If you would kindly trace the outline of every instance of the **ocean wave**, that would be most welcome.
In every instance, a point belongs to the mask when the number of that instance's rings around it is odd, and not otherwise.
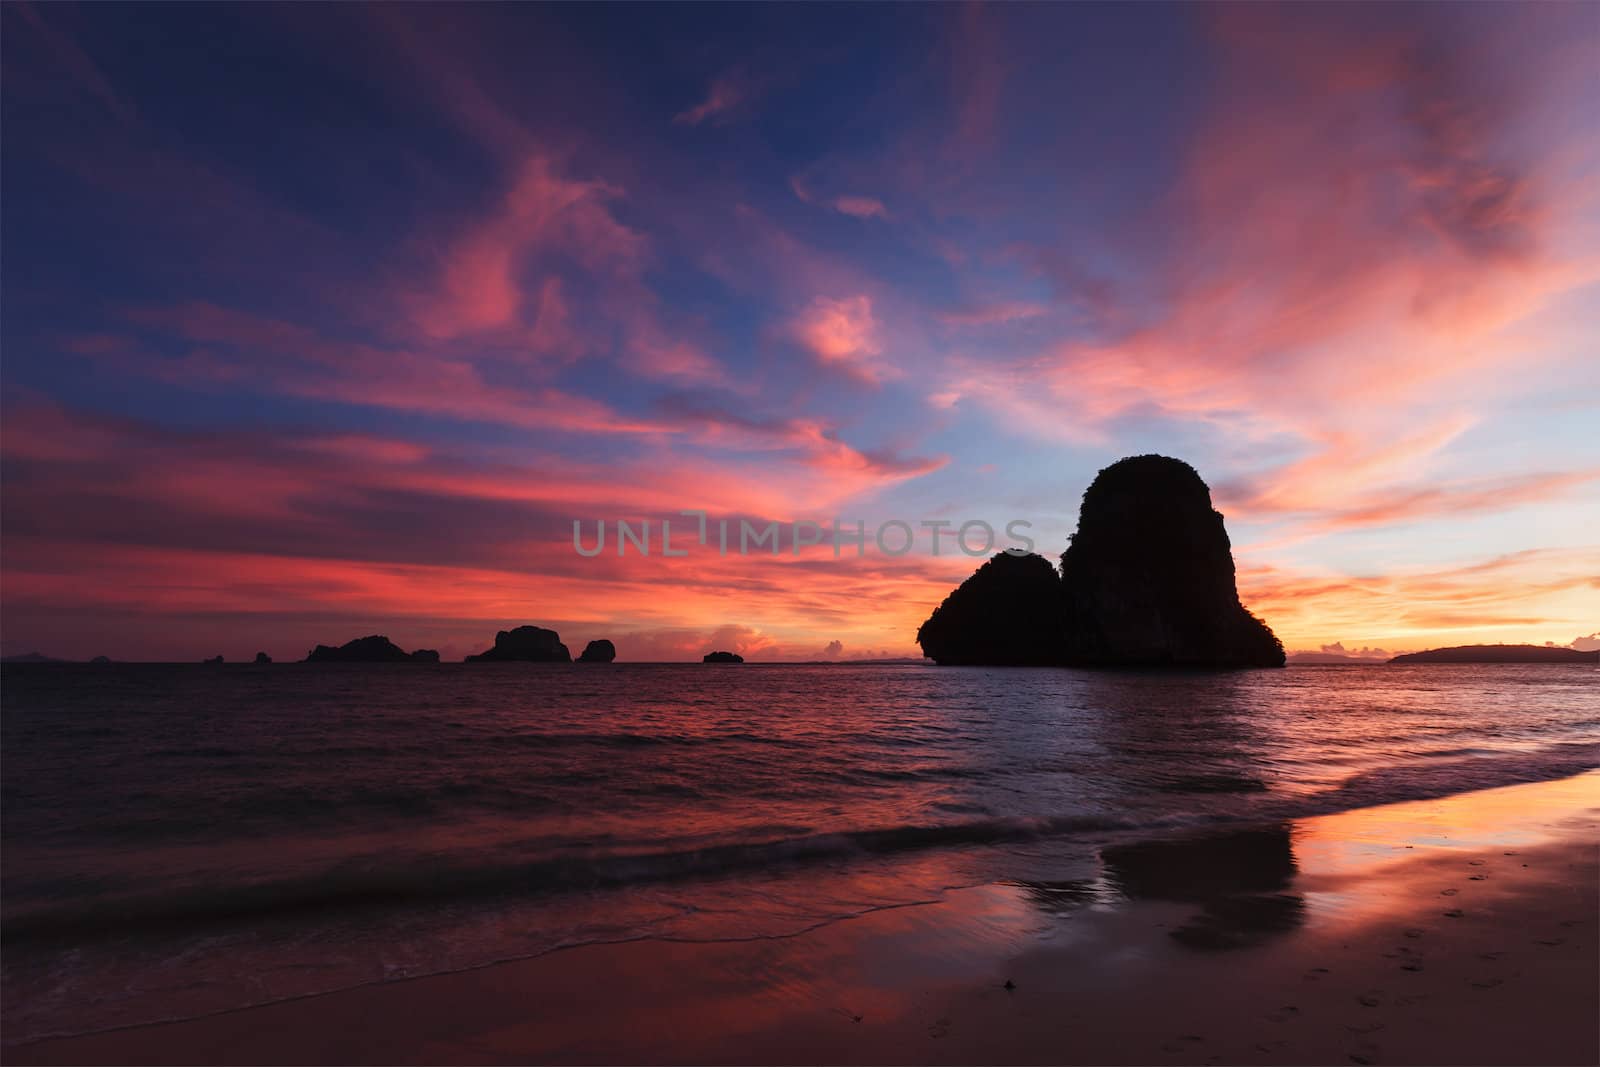
[[[1093,816],[996,818],[797,835],[764,840],[655,851],[588,851],[578,854],[519,859],[491,853],[492,861],[474,863],[467,857],[414,856],[402,862],[345,864],[307,875],[225,886],[191,887],[168,892],[118,898],[102,896],[67,906],[42,906],[6,916],[0,929],[7,941],[100,933],[210,921],[254,920],[290,913],[423,902],[444,897],[557,892],[730,875],[784,866],[946,847],[997,845],[1087,832],[1129,829],[1127,821]]]
[[[292,913],[423,904],[440,899],[561,893],[657,882],[726,877],[780,868],[946,848],[978,848],[1088,835],[1108,840],[1141,836],[1180,835],[1210,826],[1300,818],[1401,801],[1429,799],[1488,788],[1571,776],[1600,768],[1600,743],[1569,743],[1524,753],[1421,759],[1353,774],[1334,788],[1295,797],[1260,792],[1248,779],[1194,777],[1156,786],[1160,791],[1241,792],[1248,804],[1235,809],[1140,815],[1132,809],[1122,816],[1081,814],[993,817],[834,831],[773,826],[780,835],[757,840],[686,842],[652,848],[591,838],[580,847],[550,837],[493,849],[346,861],[307,874],[120,897],[103,892],[19,909],[14,891],[0,928],[8,942],[210,922],[255,921]]]

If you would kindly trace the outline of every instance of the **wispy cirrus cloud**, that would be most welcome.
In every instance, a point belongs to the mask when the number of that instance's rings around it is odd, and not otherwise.
[[[713,80],[704,98],[698,103],[676,114],[673,119],[674,124],[696,126],[706,122],[720,123],[728,121],[740,108],[749,102],[753,95],[753,86],[749,78],[739,71],[730,71]]]

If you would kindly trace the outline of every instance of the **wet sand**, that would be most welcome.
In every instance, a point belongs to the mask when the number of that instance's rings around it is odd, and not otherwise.
[[[1101,878],[1089,882],[993,885],[953,890],[937,903],[878,911],[784,938],[712,943],[640,942],[582,947],[472,971],[372,986],[219,1015],[9,1048],[9,1063],[1164,1063],[1593,1064],[1600,1061],[1600,771],[1575,778],[1363,810],[1197,839],[1107,849]]]

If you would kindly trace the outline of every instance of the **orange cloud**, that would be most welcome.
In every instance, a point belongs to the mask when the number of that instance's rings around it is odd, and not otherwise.
[[[1242,601],[1271,623],[1288,648],[1314,648],[1338,635],[1390,649],[1405,650],[1489,641],[1543,642],[1550,633],[1572,632],[1593,617],[1594,589],[1593,562],[1600,548],[1530,550],[1450,567],[1414,567],[1383,575],[1357,576],[1297,571],[1264,564],[1241,563],[1238,576]]]

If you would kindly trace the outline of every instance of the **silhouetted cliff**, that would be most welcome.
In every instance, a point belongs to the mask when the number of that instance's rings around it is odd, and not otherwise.
[[[1286,662],[1283,647],[1267,626],[1239,603],[1230,543],[1220,513],[1212,508],[1208,487],[1188,463],[1149,454],[1124,459],[1101,471],[1084,495],[1077,529],[1058,572],[1042,557],[998,554],[953,592],[920,628],[917,637],[925,654],[941,664],[1244,667],[1281,667]]]
[[[1191,466],[1173,458],[1147,455],[1124,459],[1101,471],[1084,495],[1077,531],[1062,558],[1061,579],[1065,602],[1066,661],[1080,664],[1282,667],[1286,661],[1282,645],[1267,626],[1239,604],[1231,546],[1221,514],[1212,508],[1208,486]]]
[[[744,663],[743,656],[728,651],[714,651],[704,655],[702,663]]]
[[[610,640],[600,639],[589,642],[580,656],[578,662],[591,662],[610,663],[615,659],[616,651],[614,644]]]
[[[1457,646],[1401,655],[1389,660],[1393,664],[1459,664],[1482,663],[1580,664],[1600,665],[1600,651],[1582,651],[1562,647],[1498,644]]]
[[[559,635],[556,631],[525,624],[510,631],[497,632],[494,647],[482,653],[466,657],[467,662],[517,661],[522,662],[572,662],[568,648],[560,642]]]
[[[1051,562],[1035,554],[1017,555],[1000,551],[942,601],[916,635],[925,655],[944,665],[1053,665],[1062,662],[1063,650],[1061,585]]]

